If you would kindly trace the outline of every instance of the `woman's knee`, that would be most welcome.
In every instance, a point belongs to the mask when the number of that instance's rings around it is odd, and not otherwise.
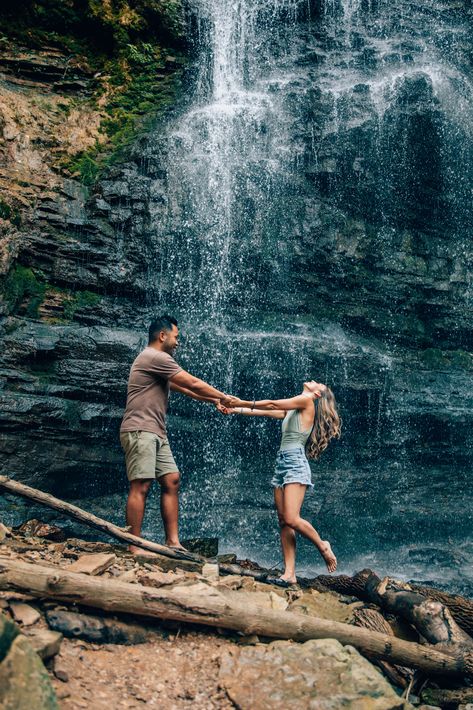
[[[285,515],[283,518],[284,525],[285,525],[291,528],[296,529],[299,527],[301,520],[300,516],[289,515]]]
[[[279,526],[280,528],[284,528],[286,525],[284,517],[282,515],[278,514],[278,520]]]

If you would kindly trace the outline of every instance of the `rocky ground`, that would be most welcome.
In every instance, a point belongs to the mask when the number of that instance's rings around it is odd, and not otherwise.
[[[101,614],[95,610],[61,604],[12,591],[1,591],[0,596],[1,617],[4,623],[14,623],[43,659],[60,708],[156,707],[170,709],[193,708],[205,710],[215,708],[286,708],[292,702],[299,708],[350,708],[386,710],[411,707],[372,664],[351,647],[344,647],[336,640],[310,641],[302,644],[243,636],[231,631],[170,623],[160,623]],[[65,538],[60,529],[33,521],[14,531],[2,526],[3,541],[0,548],[0,561],[15,559],[101,577],[156,587],[205,585],[209,588],[237,591],[251,605],[280,610],[288,610],[353,624],[355,610],[363,606],[362,602],[335,593],[295,587],[282,589],[239,575],[219,576],[217,565],[207,564],[198,571],[192,571],[192,563],[169,560],[165,566],[148,557],[134,557],[121,546]],[[25,686],[30,691],[42,671],[29,669],[27,683],[22,683],[23,665],[12,657],[17,638],[0,666],[4,707],[17,710],[32,706],[32,698],[25,703]],[[45,701],[44,695],[33,699],[37,709],[57,707],[53,699]],[[0,660],[5,656],[5,632],[0,625]]]

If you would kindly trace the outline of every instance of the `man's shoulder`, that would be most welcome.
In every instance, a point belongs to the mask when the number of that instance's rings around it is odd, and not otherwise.
[[[151,347],[146,347],[139,353],[134,362],[133,365],[142,366],[166,366],[175,365],[176,367],[180,367],[174,358],[169,354]]]

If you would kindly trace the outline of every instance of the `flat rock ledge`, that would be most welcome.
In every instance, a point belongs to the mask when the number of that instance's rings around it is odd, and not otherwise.
[[[412,706],[399,697],[379,672],[351,646],[343,646],[336,640],[324,639],[298,644],[288,641],[277,641],[270,644],[233,649],[222,657],[219,681],[237,707],[243,710],[286,710],[290,707],[312,710],[410,710]]]

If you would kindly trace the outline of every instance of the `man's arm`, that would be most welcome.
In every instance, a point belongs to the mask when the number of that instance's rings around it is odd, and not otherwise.
[[[173,380],[170,380],[170,389],[173,391],[179,392],[185,395],[198,401],[209,402],[215,404],[219,401],[216,397],[208,397],[196,394],[190,390],[181,386],[177,385]]]
[[[221,400],[223,404],[228,403],[230,399],[228,395],[218,390],[202,380],[183,370],[182,370],[170,378],[170,386],[177,385],[186,390],[188,390],[194,394],[214,400],[216,399]]]

